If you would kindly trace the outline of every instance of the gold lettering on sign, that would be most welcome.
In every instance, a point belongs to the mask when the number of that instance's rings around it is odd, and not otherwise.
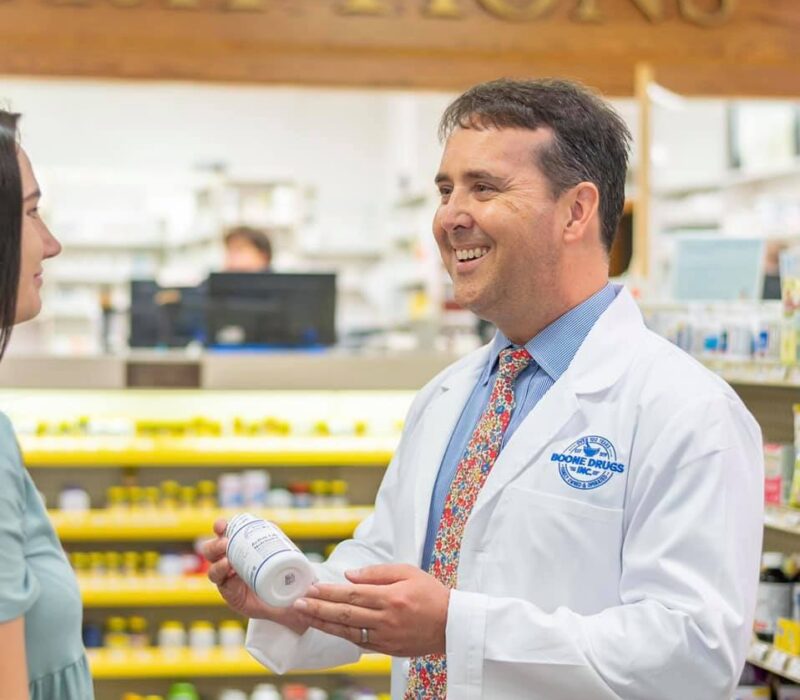
[[[458,0],[429,0],[422,11],[426,16],[440,18],[459,18],[463,16]]]
[[[200,0],[166,0],[166,4],[169,9],[188,10],[199,9],[200,5]]]
[[[91,0],[49,0],[50,4],[66,7],[71,6],[87,6],[91,4]]]
[[[602,21],[603,17],[598,6],[597,0],[579,0],[578,5],[575,9],[574,16],[577,21],[586,22],[597,22]]]
[[[526,5],[519,2],[512,2],[509,0],[478,0],[479,4],[492,14],[503,19],[512,21],[519,20],[533,20],[539,18],[551,9],[555,5],[555,0],[528,0]]]
[[[371,15],[384,14],[387,10],[384,0],[344,0],[339,11],[346,14],[352,14]]]
[[[662,0],[633,0],[634,3],[647,19],[653,22],[657,22],[663,19],[663,4]]]
[[[735,5],[735,0],[719,0],[719,8],[713,12],[704,11],[696,7],[693,0],[679,0],[680,13],[688,20],[696,24],[703,26],[711,26],[720,24],[730,19]]]
[[[253,12],[263,12],[266,8],[265,0],[228,0],[225,4],[225,9],[230,11]]]

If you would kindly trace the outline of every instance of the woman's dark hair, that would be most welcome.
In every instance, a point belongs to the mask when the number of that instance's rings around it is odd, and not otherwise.
[[[21,259],[22,216],[23,212],[21,175],[18,158],[18,134],[17,127],[20,116],[0,109],[0,359],[5,352],[15,320]]]
[[[623,120],[608,103],[582,85],[571,81],[550,79],[528,80],[501,79],[474,86],[455,100],[446,110],[440,122],[440,138],[445,139],[457,128],[518,128],[534,130],[547,127],[553,134],[553,140],[534,154],[536,163],[550,183],[553,195],[557,197],[565,191],[583,181],[593,182],[599,190],[599,211],[603,245],[610,251],[623,209],[630,134]]]

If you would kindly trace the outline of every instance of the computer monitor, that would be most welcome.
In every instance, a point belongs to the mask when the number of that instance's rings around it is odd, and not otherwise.
[[[673,274],[673,298],[682,301],[707,301],[726,300],[730,301],[757,300],[762,296],[764,239],[738,238],[727,238],[719,234],[702,235],[698,234],[677,235]]]
[[[204,342],[206,333],[205,324],[206,290],[205,285],[194,287],[163,287],[153,280],[132,280],[131,284],[130,327],[129,346],[135,348],[170,347],[183,347],[193,341]]]
[[[208,280],[207,323],[207,345],[214,347],[315,347],[332,345],[335,341],[336,274],[332,273],[212,273]]]

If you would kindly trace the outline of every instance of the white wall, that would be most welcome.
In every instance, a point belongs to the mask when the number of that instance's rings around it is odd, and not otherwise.
[[[0,98],[24,114],[23,139],[36,167],[68,167],[121,172],[153,169],[162,173],[182,173],[213,163],[224,164],[233,175],[294,180],[317,190],[316,215],[333,237],[367,235],[381,219],[390,191],[389,162],[382,155],[390,139],[386,92],[214,86],[209,85],[4,79],[0,83]]]

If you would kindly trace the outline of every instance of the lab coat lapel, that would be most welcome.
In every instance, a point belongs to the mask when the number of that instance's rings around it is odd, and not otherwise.
[[[488,359],[489,350],[488,345],[465,360],[464,366],[457,369],[441,383],[438,395],[431,399],[421,419],[418,459],[414,497],[415,530],[414,535],[415,550],[420,560],[425,539],[432,493],[442,460],[457,422],[470,395]]]
[[[576,433],[589,427],[588,419],[581,408],[580,396],[601,391],[614,384],[622,375],[631,362],[645,328],[639,309],[626,289],[622,289],[615,300],[594,325],[566,372],[560,377],[519,426],[498,457],[473,508],[472,517],[495,497],[523,470],[536,460],[557,434],[571,422],[575,425],[569,429]]]
[[[481,491],[473,509],[472,516],[493,499],[511,481],[524,469],[539,456],[540,452],[548,446],[559,431],[579,413],[580,405],[567,377],[563,375],[550,389],[519,426],[498,457]]]

